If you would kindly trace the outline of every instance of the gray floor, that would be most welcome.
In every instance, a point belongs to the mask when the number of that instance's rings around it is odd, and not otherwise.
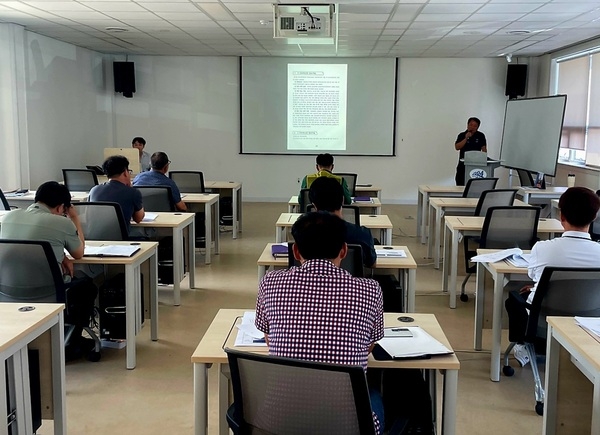
[[[190,290],[186,280],[183,284],[181,306],[172,307],[172,293],[167,289],[159,289],[159,342],[151,342],[149,325],[145,326],[138,337],[137,368],[131,371],[125,370],[125,350],[104,349],[101,362],[93,363],[83,360],[67,363],[67,407],[69,434],[193,434],[193,396],[191,355],[218,308],[254,308],[257,283],[257,259],[266,243],[274,240],[274,223],[281,212],[287,211],[287,204],[250,203],[244,205],[243,233],[239,239],[233,240],[230,233],[221,233],[221,254],[214,257],[212,265],[206,266],[199,255],[196,262],[196,289]],[[474,277],[469,284],[470,302],[459,302],[455,310],[448,309],[448,296],[441,292],[441,272],[432,268],[431,260],[425,258],[426,248],[416,241],[416,206],[383,206],[383,213],[389,215],[394,225],[394,244],[407,245],[418,262],[416,307],[418,312],[435,313],[461,362],[458,392],[457,434],[526,434],[541,433],[542,418],[534,413],[533,381],[530,367],[519,368],[514,359],[515,375],[511,378],[502,377],[499,383],[489,381],[490,330],[484,331],[484,351],[473,352]],[[211,434],[216,434],[216,415],[213,411],[209,416]],[[41,429],[40,434],[52,433],[47,424]]]

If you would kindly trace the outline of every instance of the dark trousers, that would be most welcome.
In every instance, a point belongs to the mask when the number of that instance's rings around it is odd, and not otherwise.
[[[464,186],[465,184],[465,168],[464,163],[460,162],[459,162],[456,168],[456,170],[455,181],[457,186]]]
[[[521,293],[517,291],[510,292],[509,297],[505,302],[505,307],[508,315],[509,323],[509,342],[523,343],[525,337],[529,315],[526,308],[526,304],[527,298],[531,292],[527,291]]]
[[[65,318],[65,323],[76,325],[78,331],[84,327],[89,326],[90,320],[94,314],[94,304],[98,293],[98,289],[90,278],[73,278],[71,282],[67,284],[66,299],[67,312]]]

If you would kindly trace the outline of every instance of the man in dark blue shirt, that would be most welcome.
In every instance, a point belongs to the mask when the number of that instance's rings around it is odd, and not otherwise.
[[[344,198],[344,191],[342,186],[335,178],[323,177],[318,177],[311,185],[309,195],[311,201],[317,211],[326,211],[336,215],[343,219],[342,209],[342,205]],[[350,244],[359,244],[362,248],[364,265],[372,268],[376,261],[376,255],[373,238],[369,229],[345,221],[347,233],[346,242]]]
[[[478,130],[481,122],[478,118],[472,117],[467,120],[467,130],[458,134],[455,144],[455,149],[459,151],[459,159],[456,170],[455,182],[457,186],[465,186],[465,165],[459,160],[463,158],[466,151],[480,151],[487,152],[487,143],[485,135]]]
[[[137,175],[133,181],[133,186],[169,186],[171,189],[172,198],[176,208],[179,211],[187,211],[187,206],[181,198],[181,195],[178,187],[174,181],[165,175],[169,169],[170,162],[165,152],[154,152],[151,157],[151,170],[146,172],[142,172]]]

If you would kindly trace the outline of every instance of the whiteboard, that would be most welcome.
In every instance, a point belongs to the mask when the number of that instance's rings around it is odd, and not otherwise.
[[[534,172],[541,172],[551,176],[555,176],[567,95],[558,95],[549,97],[507,100],[500,156],[503,166],[510,168],[523,169]]]

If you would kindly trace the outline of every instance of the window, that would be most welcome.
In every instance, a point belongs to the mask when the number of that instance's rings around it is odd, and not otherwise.
[[[554,94],[568,94],[559,154],[559,162],[565,162],[600,166],[600,56],[599,49],[567,57],[556,59],[556,79]]]

